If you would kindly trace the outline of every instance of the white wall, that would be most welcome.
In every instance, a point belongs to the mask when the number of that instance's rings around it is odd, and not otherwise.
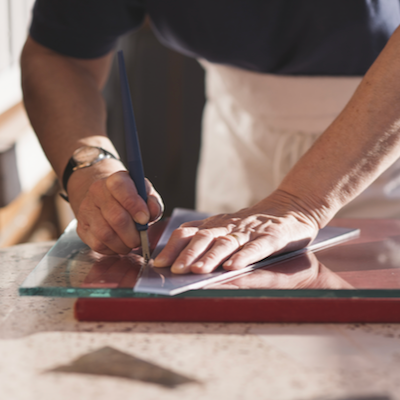
[[[19,59],[22,48],[26,38],[31,17],[31,9],[35,0],[0,0],[0,114],[20,101],[22,97],[20,86],[20,80]]]

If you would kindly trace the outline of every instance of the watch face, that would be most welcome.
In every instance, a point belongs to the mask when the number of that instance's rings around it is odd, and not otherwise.
[[[104,157],[104,152],[100,148],[89,146],[85,146],[76,150],[72,157],[77,167],[80,168],[78,167],[88,166]]]

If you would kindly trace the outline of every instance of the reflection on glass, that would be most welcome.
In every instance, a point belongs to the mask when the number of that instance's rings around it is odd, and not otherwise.
[[[336,225],[352,228],[361,228],[361,236],[357,239],[320,251],[316,254],[308,253],[253,272],[247,275],[235,278],[228,282],[211,286],[204,290],[199,290],[183,293],[180,297],[210,296],[212,292],[219,296],[239,296],[240,289],[253,296],[288,296],[288,291],[292,291],[290,295],[298,297],[340,296],[344,297],[373,295],[377,297],[400,296],[400,221],[376,220],[372,221],[354,220],[340,220]],[[125,257],[113,256],[102,256],[93,252],[76,237],[76,232],[65,232],[71,236],[61,254],[50,251],[45,264],[31,272],[29,276],[20,289],[21,295],[35,295],[77,297],[142,297],[147,295],[132,292],[142,261],[139,250]],[[165,225],[161,224],[151,227],[150,235],[153,245],[156,243]]]
[[[288,260],[271,267],[257,270],[247,275],[235,279],[225,283],[209,286],[209,288],[217,289],[307,289],[354,289],[354,287],[334,272],[319,262],[317,256],[310,251],[293,259]]]
[[[106,257],[93,264],[92,268],[88,272],[80,287],[85,288],[94,288],[98,287],[105,288],[132,288],[136,281],[142,262],[142,257],[138,255],[132,254],[125,257]]]
[[[319,262],[317,256],[310,252],[292,259],[282,262],[274,266],[264,269],[260,269],[225,283],[209,286],[209,288],[218,289],[302,289],[308,288],[319,289],[353,289],[354,287],[340,276]],[[80,284],[80,288],[132,288],[135,284],[138,273],[140,269],[141,257],[137,255],[133,255],[128,257],[105,257],[95,262],[87,273],[84,279]]]

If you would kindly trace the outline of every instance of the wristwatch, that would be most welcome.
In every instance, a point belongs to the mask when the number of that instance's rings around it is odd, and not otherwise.
[[[70,177],[74,171],[85,168],[89,167],[105,159],[113,158],[119,160],[113,154],[102,148],[93,146],[84,146],[75,150],[66,167],[63,174],[62,181],[63,188],[67,193],[67,185]],[[61,195],[64,199],[68,201],[68,197],[62,194]]]

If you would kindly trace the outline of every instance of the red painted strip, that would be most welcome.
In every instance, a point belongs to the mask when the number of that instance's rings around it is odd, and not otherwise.
[[[124,321],[163,322],[297,322],[310,323],[314,322],[331,323],[395,323],[400,322],[400,299],[381,298],[377,299],[351,299],[273,298],[264,298],[260,299],[248,298],[233,299],[229,298],[212,298],[160,299],[156,298],[146,299],[125,299],[121,298],[111,299],[101,299],[81,298],[75,302],[75,316],[80,321],[101,321],[120,322]]]

